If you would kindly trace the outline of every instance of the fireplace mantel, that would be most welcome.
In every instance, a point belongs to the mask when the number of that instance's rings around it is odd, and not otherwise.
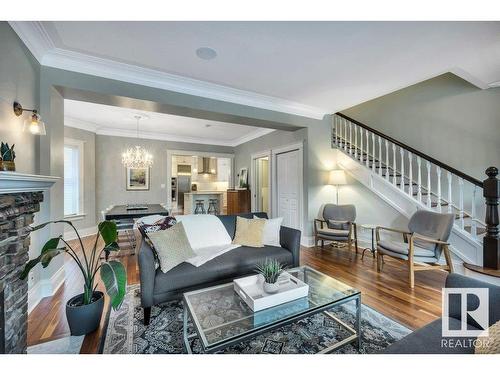
[[[46,191],[56,182],[60,179],[59,177],[38,175],[13,172],[0,172],[0,194],[7,194],[27,192]]]

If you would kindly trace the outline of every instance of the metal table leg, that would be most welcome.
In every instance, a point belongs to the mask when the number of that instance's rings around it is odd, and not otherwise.
[[[365,248],[362,253],[362,258],[363,260],[364,256],[366,250],[370,250],[372,254],[373,258],[375,258],[375,254],[376,250],[375,245],[375,229],[373,228],[371,228],[371,249],[369,248]]]
[[[183,316],[183,335],[184,343],[186,350],[188,354],[192,354],[192,350],[189,341],[189,337],[187,332],[188,318],[188,312],[186,307],[184,303]]]
[[[358,296],[358,298],[356,298],[356,317],[355,328],[357,336],[356,345],[359,352],[361,348],[361,296]]]

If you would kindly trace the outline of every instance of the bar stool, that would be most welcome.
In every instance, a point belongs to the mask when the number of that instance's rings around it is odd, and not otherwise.
[[[218,199],[214,198],[210,198],[212,199],[209,199],[208,214],[217,215],[218,213]]]
[[[196,203],[194,214],[204,214],[206,213],[204,205],[204,200],[202,199],[198,199],[195,201]]]

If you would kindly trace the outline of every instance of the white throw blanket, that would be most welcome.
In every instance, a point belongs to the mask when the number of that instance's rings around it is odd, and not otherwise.
[[[240,246],[232,244],[232,240],[220,219],[213,215],[180,215],[175,217],[178,222],[182,222],[189,242],[196,256],[185,261],[197,267],[223,254]]]

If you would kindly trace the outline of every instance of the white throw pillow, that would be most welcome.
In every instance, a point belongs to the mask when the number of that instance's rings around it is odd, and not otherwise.
[[[262,242],[264,245],[280,247],[280,229],[283,221],[283,217],[281,217],[270,219],[263,219],[258,217],[254,215],[254,219],[261,219],[266,221],[263,231],[263,237]]]

